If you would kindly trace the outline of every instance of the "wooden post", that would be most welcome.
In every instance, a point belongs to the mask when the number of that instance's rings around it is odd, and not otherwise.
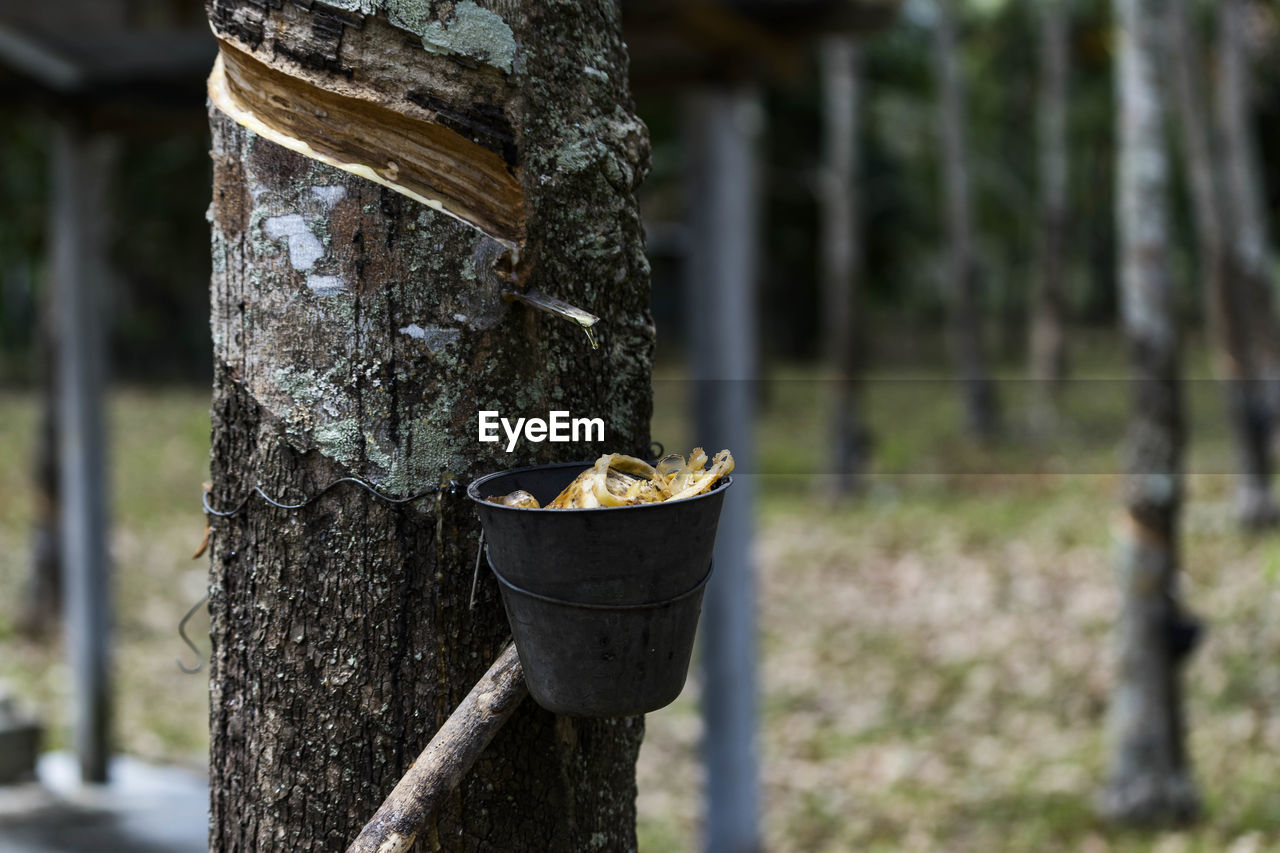
[[[688,137],[691,231],[687,311],[697,439],[710,452],[730,447],[736,459],[735,487],[725,497],[714,556],[716,569],[704,598],[701,628],[701,653],[704,671],[703,710],[708,803],[706,849],[712,853],[746,853],[760,848],[758,822],[760,811],[756,736],[757,702],[756,667],[755,574],[751,559],[754,497],[754,381],[757,375],[755,290],[758,262],[760,196],[756,145],[763,121],[759,96],[753,88],[700,90],[687,98],[685,123]]]
[[[50,241],[56,317],[61,505],[61,523],[67,652],[73,678],[74,726],[73,740],[84,782],[107,781],[109,710],[109,625],[110,601],[107,558],[105,453],[102,406],[103,366],[105,358],[104,331],[98,304],[104,259],[106,175],[110,160],[110,140],[89,133],[70,118],[62,118],[56,126],[53,165],[53,195]]]

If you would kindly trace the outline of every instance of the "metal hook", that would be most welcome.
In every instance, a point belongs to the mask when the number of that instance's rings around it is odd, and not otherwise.
[[[178,624],[178,632],[182,641],[196,656],[197,663],[194,668],[187,667],[180,659],[174,659],[181,671],[187,674],[194,674],[200,672],[203,667],[204,662],[202,653],[186,632],[186,626],[191,617],[195,615],[199,608],[207,603],[210,595],[206,592],[184,615]]]
[[[469,609],[474,610],[478,583],[478,578],[480,573],[481,559],[484,549],[485,534],[482,527],[478,543],[469,604]]]

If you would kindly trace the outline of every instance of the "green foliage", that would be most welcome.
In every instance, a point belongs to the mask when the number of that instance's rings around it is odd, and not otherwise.
[[[865,256],[863,286],[869,313],[888,323],[940,323],[946,307],[940,276],[945,255],[931,10],[930,3],[906,3],[896,24],[863,40],[860,156],[862,161],[861,233]],[[959,47],[968,97],[967,114],[976,227],[986,284],[983,296],[988,316],[999,316],[1014,353],[1022,345],[1024,319],[1034,280],[1037,232],[1038,164],[1039,26],[1032,2],[968,3],[963,16]],[[814,184],[821,157],[822,115],[816,62],[799,79],[770,81],[765,87],[765,225],[761,298],[764,353],[781,358],[810,358],[818,355],[818,216]],[[1075,321],[1104,322],[1113,318],[1116,302],[1113,172],[1115,155],[1110,9],[1106,0],[1079,0],[1072,5],[1068,120],[1070,221],[1067,280],[1069,304]],[[645,188],[647,214],[657,222],[679,218],[681,162],[676,98],[648,97],[640,105],[654,137],[654,172]],[[662,336],[681,335],[677,300],[670,293],[684,284],[661,263],[655,277],[655,299]]]
[[[0,203],[4,211],[0,219],[0,381],[19,375],[26,369],[33,344],[41,279],[44,271],[43,252],[45,224],[47,220],[46,191],[48,184],[48,155],[42,127],[32,121],[0,121]]]
[[[188,125],[156,137],[125,136],[117,183],[112,249],[114,279],[112,345],[115,369],[119,375],[163,380],[204,379],[210,376],[209,306],[209,230],[204,216],[210,200],[211,170],[203,112],[194,112]]]
[[[193,110],[188,124],[149,136],[139,132],[120,134],[121,156],[110,182],[107,230],[110,259],[108,291],[101,300],[109,327],[113,375],[173,380],[209,376],[208,298],[209,236],[204,214],[209,202],[210,170],[202,112]],[[0,220],[0,382],[28,382],[37,368],[37,322],[47,286],[46,239],[50,180],[50,121],[9,115],[0,121],[0,198],[6,213]]]

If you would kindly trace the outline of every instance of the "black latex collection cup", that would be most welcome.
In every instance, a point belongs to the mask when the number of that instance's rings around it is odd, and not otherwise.
[[[686,679],[704,588],[710,577],[716,530],[724,495],[732,479],[726,476],[709,491],[692,498],[633,506],[580,509],[531,509],[502,506],[484,499],[524,489],[545,506],[592,463],[582,462],[513,469],[479,478],[468,486],[468,495],[476,504],[485,534],[487,559],[498,583],[532,698],[545,708],[560,714],[599,717],[639,714],[660,708],[677,699]]]

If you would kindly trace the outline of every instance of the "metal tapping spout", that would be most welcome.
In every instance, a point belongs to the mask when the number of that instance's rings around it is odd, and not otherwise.
[[[500,295],[505,302],[520,302],[577,324],[585,333],[593,349],[598,349],[598,341],[593,327],[600,321],[598,317],[557,298],[535,291],[522,292],[513,290],[503,290]]]

